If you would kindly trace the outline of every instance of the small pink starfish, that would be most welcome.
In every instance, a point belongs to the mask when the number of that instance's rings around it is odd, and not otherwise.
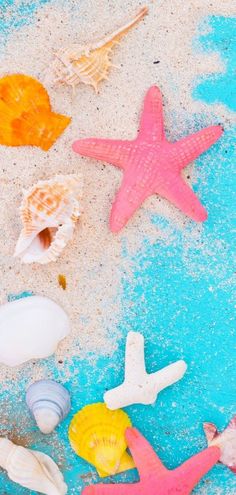
[[[139,473],[140,479],[139,483],[129,484],[99,484],[86,487],[83,491],[81,495],[189,495],[200,480],[221,458],[222,452],[220,446],[220,440],[218,445],[211,446],[189,459],[177,468],[171,471],[164,466],[146,439],[134,428],[128,428],[126,431],[126,440]],[[235,447],[235,440],[230,443]],[[227,449],[232,456],[231,451]]]
[[[147,197],[156,193],[170,201],[193,220],[200,222],[206,220],[207,213],[192,190],[186,183],[182,177],[181,170],[205,151],[221,136],[223,130],[220,125],[206,128],[175,143],[171,143],[166,140],[164,132],[162,104],[162,98],[160,90],[156,86],[152,86],[147,93],[144,104],[144,109],[142,114],[139,133],[136,139],[132,141],[124,140],[96,139],[96,138],[77,140],[73,145],[73,150],[85,156],[108,162],[124,170],[123,180],[112,207],[110,222],[110,227],[113,232],[117,232],[124,227],[133,214],[137,210]]]

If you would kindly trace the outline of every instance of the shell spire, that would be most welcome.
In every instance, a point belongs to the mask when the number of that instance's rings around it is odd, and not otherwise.
[[[82,177],[78,175],[57,176],[49,181],[40,181],[34,186],[24,193],[23,200],[20,209],[21,218],[23,227],[16,245],[14,256],[19,256],[24,263],[30,263],[37,262],[41,264],[45,264],[56,260],[72,237],[76,222],[80,215],[80,199],[82,195]]]
[[[74,89],[81,82],[85,84],[93,86],[96,92],[98,92],[98,87],[100,82],[108,78],[109,71],[112,64],[110,59],[112,50],[120,41],[123,36],[129,32],[131,28],[141,21],[148,12],[148,7],[143,7],[136,16],[122,27],[99,41],[92,43],[89,45],[81,45],[73,44],[65,49],[64,48],[58,51],[55,56],[56,57],[53,66],[53,70],[55,74],[55,82],[65,84],[72,87]]]

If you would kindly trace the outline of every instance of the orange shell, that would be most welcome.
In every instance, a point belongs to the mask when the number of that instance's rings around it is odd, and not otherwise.
[[[70,122],[71,118],[52,112],[49,97],[47,92],[43,85],[34,78],[20,74],[16,74],[3,77],[0,80],[0,144],[9,146],[32,145],[37,146],[46,151],[48,150],[64,130]]]

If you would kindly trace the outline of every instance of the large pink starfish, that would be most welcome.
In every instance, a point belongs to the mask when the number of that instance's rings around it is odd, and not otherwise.
[[[123,169],[124,173],[123,180],[112,207],[110,222],[110,227],[113,232],[118,232],[127,222],[147,197],[156,193],[170,201],[193,220],[200,222],[207,218],[207,213],[192,190],[186,183],[182,177],[181,170],[205,151],[220,137],[223,131],[221,126],[213,126],[206,128],[175,143],[171,143],[166,140],[164,132],[162,104],[162,98],[160,90],[156,86],[152,86],[147,93],[144,104],[144,109],[142,114],[139,133],[136,139],[132,141],[124,140],[96,139],[96,138],[77,140],[73,145],[73,150],[83,155],[105,161]]]
[[[139,483],[129,484],[100,484],[88,486],[83,490],[82,495],[189,495],[195,486],[200,480],[220,459],[221,455],[221,449],[217,446],[211,446],[191,458],[185,462],[179,467],[171,471],[164,466],[146,439],[134,428],[128,428],[126,431],[126,439],[139,473],[140,479]]]

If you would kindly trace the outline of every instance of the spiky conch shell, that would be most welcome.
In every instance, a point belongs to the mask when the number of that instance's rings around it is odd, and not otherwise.
[[[130,455],[126,452],[127,446],[125,438],[125,431],[127,427],[131,426],[131,422],[127,414],[121,410],[112,411],[108,409],[104,403],[96,403],[86,406],[77,413],[73,418],[69,428],[69,439],[72,447],[78,455],[91,464],[95,466],[100,477],[104,477],[122,472],[135,467],[134,463]]]
[[[44,150],[48,150],[68,125],[72,118],[52,112],[49,97],[47,91],[41,83],[35,79],[29,76],[21,74],[11,74],[0,79],[0,145],[15,146],[28,145],[37,146]]]
[[[47,495],[65,495],[67,492],[67,488],[62,475],[56,463],[48,456],[41,452],[35,451],[16,445],[6,438],[0,438],[0,466],[7,471],[8,477],[13,481],[28,489]]]
[[[24,192],[24,197],[20,208],[21,218],[23,225],[23,229],[17,242],[14,255],[21,257],[22,261],[26,263],[39,262],[37,263],[45,264],[56,260],[68,242],[72,237],[76,221],[80,215],[80,205],[79,200],[82,195],[82,178],[80,174],[73,175],[59,176],[47,181],[39,181],[35,186]]]
[[[81,82],[93,86],[96,92],[98,92],[98,86],[100,82],[108,78],[109,71],[113,64],[111,62],[110,58],[112,50],[120,41],[122,37],[148,13],[148,7],[143,7],[137,15],[129,22],[122,27],[98,42],[95,42],[90,45],[81,45],[73,44],[65,49],[63,48],[58,51],[55,56],[56,57],[52,67],[56,77],[55,82],[66,84],[73,87],[73,89]]]

